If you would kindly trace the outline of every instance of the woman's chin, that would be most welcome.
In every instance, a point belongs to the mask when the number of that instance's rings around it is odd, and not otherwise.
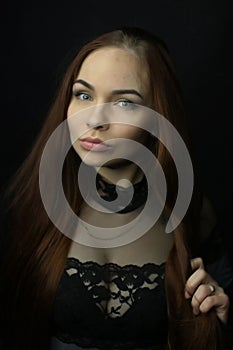
[[[125,166],[130,165],[128,164],[132,162],[127,161],[129,160],[122,159],[118,159],[108,160],[104,161],[104,159],[94,159],[94,157],[89,156],[91,157],[86,156],[86,157],[81,158],[82,162],[89,166],[96,167],[105,167],[113,169],[118,169]]]

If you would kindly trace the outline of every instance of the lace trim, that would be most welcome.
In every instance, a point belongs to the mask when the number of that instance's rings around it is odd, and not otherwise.
[[[124,208],[119,207],[115,207],[114,210],[119,213],[127,213],[136,209],[145,204],[148,194],[148,187],[147,182],[145,174],[143,178],[140,182],[133,185],[133,197],[130,203]],[[117,191],[117,187],[120,191],[122,196],[128,197],[129,193],[129,189],[113,184],[107,183],[99,173],[97,173],[96,180],[97,189],[101,197],[101,198],[105,200],[105,207],[109,209],[108,202],[114,201],[118,196]]]
[[[65,270],[68,276],[77,276],[79,277],[89,296],[103,313],[106,318],[114,318],[123,316],[132,306],[141,302],[147,293],[154,290],[158,285],[162,288],[164,284],[165,264],[157,265],[153,263],[147,263],[142,266],[139,266],[131,264],[120,266],[115,263],[108,263],[101,265],[93,261],[81,262],[77,259],[72,257],[67,259]]]

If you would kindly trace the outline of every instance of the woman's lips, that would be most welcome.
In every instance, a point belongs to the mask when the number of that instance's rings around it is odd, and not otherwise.
[[[80,145],[85,149],[89,151],[91,151],[102,152],[107,150],[111,147],[102,141],[103,140],[91,138],[86,138],[84,139],[80,139]]]

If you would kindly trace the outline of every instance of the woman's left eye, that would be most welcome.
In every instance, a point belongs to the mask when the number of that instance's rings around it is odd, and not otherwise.
[[[126,100],[121,100],[123,101],[117,101],[119,102],[115,103],[121,107],[126,108],[134,108],[135,106],[135,105],[132,101]]]

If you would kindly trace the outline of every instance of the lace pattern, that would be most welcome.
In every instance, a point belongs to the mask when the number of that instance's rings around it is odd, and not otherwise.
[[[131,264],[122,266],[112,263],[108,263],[101,265],[92,261],[82,262],[75,258],[69,256],[66,263],[65,270],[58,287],[54,302],[53,323],[53,335],[64,343],[71,343],[85,348],[110,349],[117,349],[126,350],[140,348],[155,347],[166,344],[167,338],[167,314],[164,284],[165,263],[158,265],[151,263],[147,263],[141,266]]]
[[[88,262],[82,263],[78,260],[74,258],[69,258],[65,269],[66,273],[70,276],[78,275],[86,289],[90,297],[104,314],[106,318],[110,317],[112,318],[121,316],[126,312],[135,304],[142,302],[142,300],[148,293],[158,286],[163,284],[164,276],[164,264],[160,265],[161,266],[150,263],[145,264],[141,267],[134,265],[126,265],[122,267],[116,264],[112,263],[101,265],[94,262]]]

